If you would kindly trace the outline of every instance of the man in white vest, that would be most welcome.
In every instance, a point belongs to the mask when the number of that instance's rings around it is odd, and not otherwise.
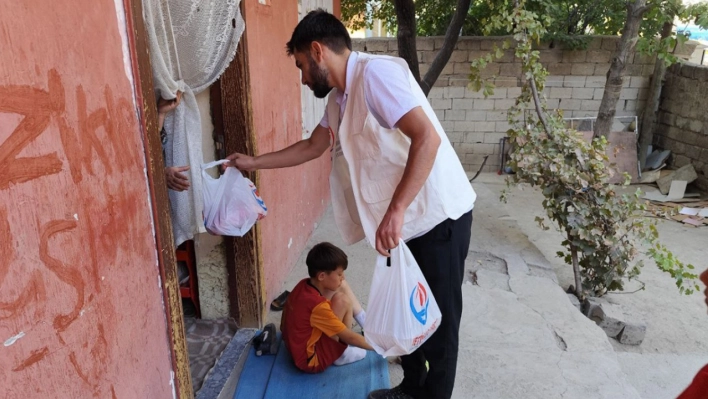
[[[287,46],[287,53],[293,57],[302,74],[302,84],[307,85],[319,99],[330,94],[325,115],[310,137],[279,151],[252,157],[237,153],[229,156],[231,164],[242,170],[268,169],[295,166],[319,157],[332,147],[331,198],[337,226],[345,242],[352,244],[365,238],[381,255],[388,256],[388,250],[396,247],[401,239],[405,241],[416,259],[442,312],[442,323],[436,332],[415,352],[401,358],[405,378],[396,388],[371,392],[368,398],[450,398],[453,390],[457,363],[459,327],[462,310],[461,288],[471,235],[472,211],[476,197],[460,162],[428,101],[402,59],[352,52],[351,40],[345,27],[336,17],[322,10],[311,11],[297,26]]]

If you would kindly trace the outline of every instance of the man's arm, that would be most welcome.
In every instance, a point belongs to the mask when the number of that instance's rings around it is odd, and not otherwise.
[[[327,128],[319,124],[314,130],[310,138],[298,142],[282,150],[261,155],[254,157],[238,153],[231,154],[226,158],[230,161],[229,166],[234,166],[240,170],[251,171],[259,169],[272,169],[289,167],[298,165],[319,157],[330,147],[330,136]]]
[[[362,335],[358,334],[351,330],[348,328],[336,335],[340,341],[348,345],[355,346],[367,350],[374,350],[366,341]]]
[[[411,139],[411,144],[407,163],[402,177],[394,193],[388,209],[381,222],[376,234],[376,249],[381,255],[388,256],[388,250],[397,246],[400,240],[404,214],[426,181],[432,169],[441,140],[432,123],[421,107],[416,107],[407,113],[398,121],[397,126],[403,133]]]

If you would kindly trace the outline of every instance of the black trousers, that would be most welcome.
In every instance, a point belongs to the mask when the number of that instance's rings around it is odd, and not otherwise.
[[[455,381],[458,354],[460,321],[462,312],[462,297],[461,286],[463,282],[465,262],[468,252],[471,238],[472,210],[456,220],[449,219],[441,223],[424,235],[409,241],[407,244],[427,281],[442,313],[442,321],[437,331],[414,353],[401,357],[404,377],[401,387],[406,393],[416,398],[450,399]],[[426,360],[429,364],[429,371],[426,370]]]

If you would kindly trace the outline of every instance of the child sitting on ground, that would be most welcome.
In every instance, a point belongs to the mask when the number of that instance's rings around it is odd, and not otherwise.
[[[363,329],[366,313],[343,277],[348,264],[347,256],[341,249],[325,241],[314,246],[307,256],[306,261],[309,277],[300,281],[288,296],[281,321],[281,329],[284,342],[294,361],[296,367],[305,372],[312,373],[322,372],[332,364],[339,366],[355,362],[364,358],[367,350],[374,350],[363,337],[350,329],[355,319]]]

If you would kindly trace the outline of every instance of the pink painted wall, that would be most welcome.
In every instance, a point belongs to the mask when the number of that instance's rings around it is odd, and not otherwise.
[[[245,0],[245,11],[254,120],[259,152],[264,153],[281,149],[302,139],[302,119],[300,93],[300,71],[295,67],[294,60],[286,55],[285,47],[298,21],[297,1],[267,1],[266,6],[255,0]],[[269,215],[261,222],[265,277],[268,303],[279,294],[282,284],[303,250],[308,239],[327,205],[329,197],[328,179],[330,167],[329,154],[301,166],[286,169],[262,171],[259,190],[269,208]]]
[[[0,395],[4,398],[172,398],[170,353],[158,270],[153,223],[148,196],[143,145],[133,99],[133,88],[125,68],[118,14],[114,0],[0,1],[0,222]]]
[[[333,9],[332,14],[336,16],[337,18],[341,19],[341,0],[334,0],[332,1],[333,5]]]

